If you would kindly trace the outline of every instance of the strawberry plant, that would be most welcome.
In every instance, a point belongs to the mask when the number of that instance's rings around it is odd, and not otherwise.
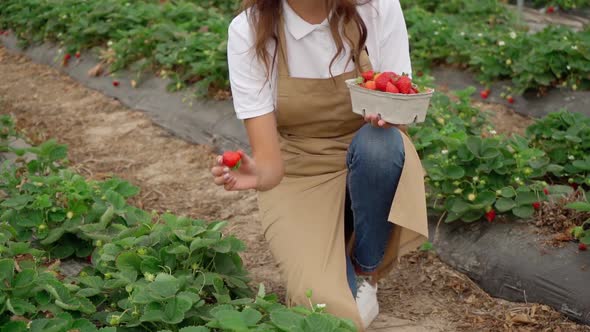
[[[0,209],[0,331],[54,331],[58,332],[85,331],[113,332],[118,331],[255,331],[355,331],[353,323],[325,314],[325,305],[310,302],[310,306],[289,308],[280,303],[275,295],[266,295],[262,286],[255,297],[248,284],[249,278],[239,255],[245,245],[236,238],[222,234],[226,222],[206,222],[169,214],[149,213],[127,204],[126,199],[138,194],[138,189],[127,182],[114,178],[104,181],[88,181],[63,166],[67,148],[52,141],[27,149],[13,149],[8,144],[15,132],[12,120],[2,116],[0,123],[0,150],[33,154],[36,158],[31,161],[4,162],[2,166]],[[64,275],[60,268],[60,259],[80,259],[90,255],[90,263],[77,275]]]
[[[426,1],[403,2],[411,43],[413,64],[418,71],[424,71],[436,64],[449,64],[472,70],[482,83],[486,84],[499,79],[511,80],[514,86],[514,93],[521,93],[529,89],[545,89],[551,87],[568,87],[572,89],[587,89],[590,85],[588,74],[590,70],[589,40],[586,32],[575,32],[563,27],[549,26],[540,32],[532,34],[526,32],[526,28],[519,25],[510,11],[498,1],[492,0],[482,1],[459,0],[437,3]]]
[[[111,72],[130,69],[140,75],[152,72],[162,73],[164,77],[172,79],[170,90],[176,90],[198,82],[199,91],[206,93],[209,89],[224,89],[228,88],[226,50],[227,29],[231,17],[227,12],[235,6],[228,3],[222,10],[189,0],[160,2],[112,0],[85,2],[66,0],[58,2],[47,0],[9,0],[0,3],[0,27],[12,29],[19,38],[24,46],[44,41],[57,42],[63,47],[64,54],[76,54],[81,50],[99,47],[101,58],[109,64]]]
[[[575,227],[571,230],[571,234],[574,238],[580,242],[581,247],[585,248],[580,250],[586,250],[585,247],[586,246],[590,245],[590,219],[588,219],[580,226]],[[587,193],[583,196],[587,199],[584,201],[576,202],[568,204],[566,207],[583,213],[590,213],[590,198]]]
[[[548,157],[551,163],[549,169],[556,181],[567,182],[571,184],[586,185],[590,186],[588,179],[590,172],[590,118],[581,114],[562,111],[556,113],[552,113],[537,121],[527,129],[527,136],[533,145],[546,151]]]

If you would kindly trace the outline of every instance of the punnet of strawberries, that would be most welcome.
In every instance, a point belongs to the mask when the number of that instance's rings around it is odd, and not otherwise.
[[[408,95],[417,94],[424,91],[417,86],[407,74],[403,73],[400,75],[394,72],[388,71],[383,72],[365,71],[361,75],[357,80],[358,85],[367,89],[385,92],[395,94],[403,94]]]

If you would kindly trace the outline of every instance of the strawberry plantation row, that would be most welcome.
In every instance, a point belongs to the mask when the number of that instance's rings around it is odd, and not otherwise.
[[[557,8],[568,10],[571,9],[590,7],[590,0],[533,0],[532,3],[536,6],[542,6],[546,9],[550,9],[546,12],[551,13]]]
[[[433,96],[428,115],[424,124],[410,128],[410,132],[427,173],[429,207],[438,214],[444,214],[446,223],[458,220],[470,222],[486,219],[491,223],[499,214],[522,219],[532,218],[543,202],[570,194],[575,190],[584,191],[590,189],[590,117],[561,110],[536,121],[526,129],[525,137],[515,134],[507,137],[495,131],[488,114],[472,106],[470,101],[475,88],[455,92],[453,97],[438,93]],[[572,231],[572,236],[586,244],[590,244],[590,220]],[[584,194],[584,200],[568,206],[581,212],[590,212],[589,196]]]
[[[196,83],[201,94],[228,88],[226,46],[228,24],[238,8],[238,0],[211,0],[207,1],[183,0],[174,1],[122,0],[87,1],[63,0],[58,2],[49,0],[3,0],[0,4],[0,31],[11,29],[24,45],[48,41],[62,44],[64,66],[79,52],[91,49],[109,64],[111,73],[128,68],[139,76],[152,72],[171,79],[170,90],[179,90]],[[517,94],[529,89],[545,89],[551,87],[567,87],[575,90],[590,88],[590,31],[574,32],[562,27],[550,26],[535,35],[528,34],[527,28],[518,24],[514,13],[497,0],[410,1],[402,0],[411,42],[413,64],[416,73],[426,73],[435,64],[452,64],[468,68],[476,73],[480,81],[487,84],[499,79],[512,81],[513,89],[505,94]]]
[[[101,181],[89,181],[65,167],[67,148],[51,140],[35,147],[20,149],[12,148],[6,143],[16,135],[11,118],[5,116],[0,119],[0,150],[18,154],[34,154],[35,160],[20,158],[16,162],[4,161],[0,171],[0,331],[65,332],[165,331],[192,332],[227,331],[355,331],[353,324],[326,314],[324,305],[312,304],[313,294],[309,290],[310,303],[308,307],[287,308],[279,302],[277,296],[265,294],[263,285],[256,294],[249,289],[247,272],[238,253],[244,249],[244,244],[234,237],[221,235],[225,222],[207,222],[173,215],[144,211],[125,202],[138,193],[138,188],[117,178]],[[78,275],[63,275],[59,262],[70,260],[90,261]]]

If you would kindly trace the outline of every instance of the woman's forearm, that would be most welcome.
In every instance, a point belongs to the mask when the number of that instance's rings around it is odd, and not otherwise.
[[[266,191],[270,190],[279,185],[283,178],[284,174],[284,169],[282,161],[278,162],[277,161],[271,162],[260,162],[259,164],[257,160],[257,191]]]

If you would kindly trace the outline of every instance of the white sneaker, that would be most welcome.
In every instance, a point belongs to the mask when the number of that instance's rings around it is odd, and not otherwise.
[[[379,304],[377,298],[377,285],[373,286],[367,281],[363,280],[358,287],[356,299],[356,303],[365,329],[369,327],[371,323],[375,320],[379,313]]]

